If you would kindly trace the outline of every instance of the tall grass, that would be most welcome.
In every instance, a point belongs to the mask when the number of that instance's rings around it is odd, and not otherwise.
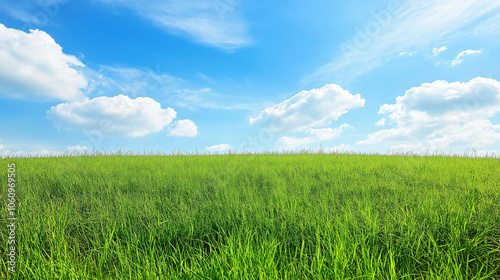
[[[16,162],[18,179],[18,250],[17,273],[7,273],[7,227],[1,226],[0,278],[13,279],[500,279],[500,159],[446,157],[302,154],[269,154],[265,155],[184,156],[95,156],[7,159],[0,170],[0,178],[7,178],[7,163]],[[3,198],[0,206],[1,224],[6,226],[6,204]]]

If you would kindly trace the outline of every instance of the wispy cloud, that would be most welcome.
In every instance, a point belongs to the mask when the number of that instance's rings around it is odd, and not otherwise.
[[[456,59],[452,61],[451,66],[453,67],[463,62],[463,57],[468,55],[472,55],[479,54],[483,51],[481,50],[469,50],[471,49],[460,52],[459,54],[456,58]]]
[[[233,49],[248,45],[252,43],[247,33],[247,24],[239,14],[237,5],[225,5],[223,14],[217,1],[203,0],[188,1],[176,0],[169,0],[163,1],[157,0],[149,1],[117,0],[94,0],[114,6],[122,6],[133,10],[140,16],[146,18],[167,31],[171,33],[177,33],[180,31],[190,37],[196,42],[224,49]],[[237,1],[228,1],[232,3]]]
[[[433,48],[433,56],[437,56],[442,52],[447,50],[447,46],[442,46],[439,48]]]
[[[185,86],[187,82],[180,78],[172,76],[161,71],[158,64],[157,69],[138,68],[123,66],[114,66],[104,65],[99,66],[97,70],[88,69],[85,73],[89,80],[89,86],[86,92],[91,93],[99,96],[111,93],[120,93],[133,98],[143,96],[160,96],[171,93]]]
[[[413,51],[415,52],[401,52],[400,51],[399,56],[415,56],[417,53],[417,51]]]
[[[5,14],[12,18],[19,20],[25,23],[22,29],[24,31],[28,31],[31,29],[41,29],[45,26],[51,24],[53,18],[59,14],[61,7],[69,2],[69,0],[41,0],[37,1],[29,0],[18,0],[14,1],[0,1],[0,14]]]
[[[498,28],[500,20],[500,12],[495,11],[486,16],[486,17],[481,24],[473,26],[469,29],[464,32],[464,36],[469,36],[482,39],[487,38],[490,42],[494,40],[500,41],[500,37],[498,36],[500,33],[500,28]]]
[[[255,111],[262,107],[264,103],[255,102],[255,100],[248,100],[248,97],[237,95],[232,95],[234,96],[220,94],[209,88],[193,89],[183,88],[174,91],[168,98],[168,102],[176,106],[186,108],[190,110],[195,111],[199,108],[214,110],[232,110]]]
[[[17,2],[15,6],[8,2],[2,2],[4,1],[0,2],[0,12],[7,14],[11,17],[20,20],[24,22],[28,22],[32,20],[34,17],[28,12],[27,12],[31,7],[30,3],[25,1],[15,1]]]
[[[342,53],[337,58],[323,66],[303,79],[304,84],[315,82],[319,83],[332,82],[341,82],[346,83],[385,64],[400,53],[410,49],[421,50],[446,38],[457,38],[463,28],[470,28],[483,25],[492,15],[500,13],[500,2],[495,0],[472,0],[456,1],[452,0],[422,1],[406,0],[408,1],[394,1],[385,9],[378,12],[364,27],[359,29],[356,35],[340,46]],[[496,29],[489,28],[482,31],[486,32],[492,32]],[[399,7],[393,3],[400,3]]]

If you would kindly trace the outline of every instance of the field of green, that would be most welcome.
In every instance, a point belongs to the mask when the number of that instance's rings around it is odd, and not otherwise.
[[[177,156],[94,156],[8,159],[1,162],[0,239],[0,279],[340,279],[500,279],[500,160],[479,158],[355,155],[297,154],[283,155],[269,154],[265,155]],[[16,231],[18,256],[15,273],[7,273],[7,163],[16,163],[18,210]]]

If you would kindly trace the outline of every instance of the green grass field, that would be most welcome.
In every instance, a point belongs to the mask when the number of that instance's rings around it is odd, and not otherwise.
[[[180,156],[97,156],[7,159],[0,170],[1,185],[1,249],[0,278],[13,279],[500,279],[500,160],[479,158],[305,154],[285,155]],[[16,163],[16,198],[18,202],[16,231],[18,256],[15,273],[7,273],[7,163]]]

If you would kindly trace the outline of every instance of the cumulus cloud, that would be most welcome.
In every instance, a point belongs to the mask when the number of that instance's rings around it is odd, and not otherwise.
[[[215,145],[208,147],[205,149],[207,152],[211,152],[218,153],[227,151],[231,149],[231,146],[228,144],[218,144],[220,145]]]
[[[250,118],[250,124],[264,124],[270,121],[275,130],[283,133],[292,132],[311,132],[311,129],[318,128],[323,128],[328,126],[352,109],[364,106],[365,101],[360,94],[353,95],[346,90],[335,84],[328,84],[321,88],[308,91],[302,91],[291,98],[268,108],[264,109],[258,117],[254,118]]]
[[[483,51],[479,50],[469,50],[471,49],[460,52],[458,56],[457,56],[455,60],[453,60],[451,66],[453,67],[463,62],[463,57],[468,55],[472,55],[479,54]]]
[[[113,6],[123,6],[135,11],[138,15],[151,21],[168,32],[175,34],[181,32],[191,37],[194,41],[226,49],[232,49],[251,44],[247,34],[247,25],[240,15],[238,6],[242,2],[236,1],[223,1],[201,0],[188,1],[178,0],[160,0],[144,1],[140,2],[132,0],[97,0]]]
[[[0,23],[0,94],[8,97],[42,101],[53,100],[73,101],[85,99],[85,95],[81,90],[87,87],[87,80],[77,69],[85,66],[81,61],[74,56],[66,54],[62,51],[62,47],[56,43],[52,37],[43,31],[37,30],[32,30],[28,33],[14,29],[8,28]]]
[[[196,124],[191,120],[185,119],[187,120],[180,120],[176,121],[174,128],[170,130],[169,134],[170,136],[179,137],[195,137],[198,133]]]
[[[128,137],[139,137],[161,131],[170,124],[176,117],[176,113],[172,108],[162,109],[160,103],[149,97],[141,97],[134,99],[123,95],[119,95],[114,97],[99,97],[89,100],[70,102],[57,105],[51,108],[48,112],[48,117],[60,125],[66,127],[87,130],[99,129],[105,134]]]
[[[437,56],[442,52],[447,50],[447,46],[442,46],[439,48],[433,48],[433,56]]]
[[[291,150],[299,148],[303,148],[308,145],[315,143],[319,143],[321,141],[326,141],[340,136],[343,130],[347,129],[352,127],[348,124],[344,124],[339,127],[335,129],[330,128],[316,129],[312,129],[307,137],[302,138],[292,137],[285,136],[278,139],[276,145],[278,149],[287,150]]]
[[[366,139],[356,143],[362,145],[388,145],[392,148],[399,149],[438,150],[486,147],[494,145],[500,141],[500,125],[494,124],[489,120],[500,112],[500,82],[493,79],[479,77],[464,83],[458,82],[436,81],[432,83],[425,83],[418,87],[411,88],[402,96],[396,97],[396,104],[385,104],[380,107],[379,114],[388,114],[388,118],[394,123],[396,127],[378,131],[369,135]]]

